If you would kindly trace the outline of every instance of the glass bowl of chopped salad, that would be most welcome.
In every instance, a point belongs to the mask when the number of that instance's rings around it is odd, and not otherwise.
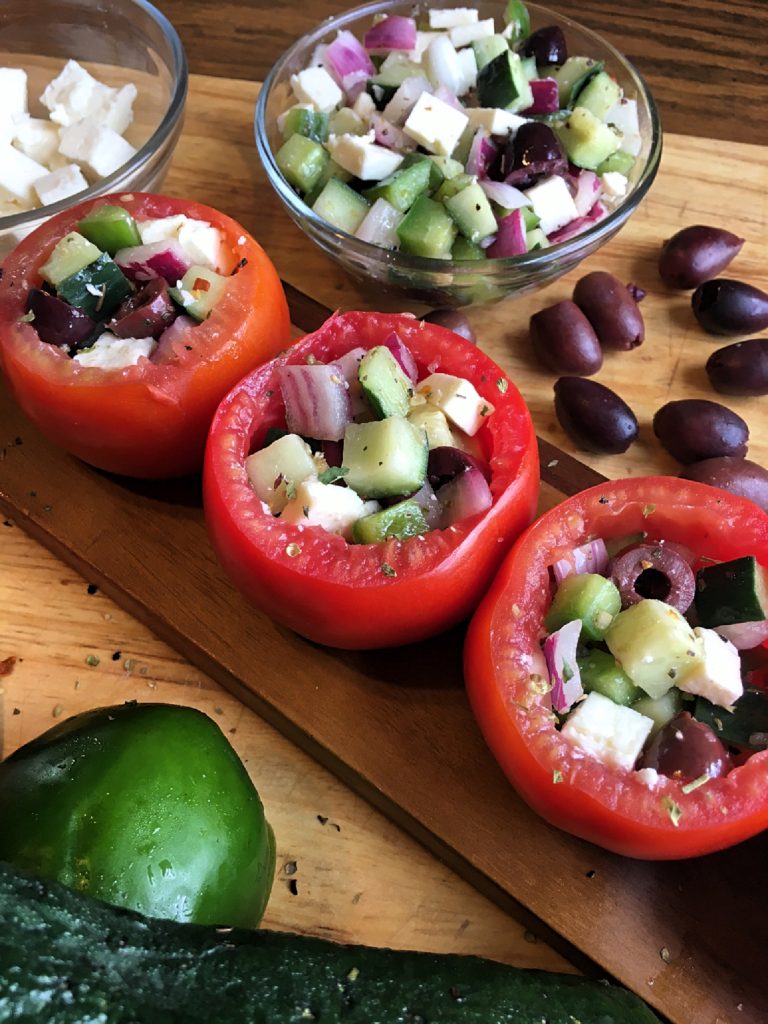
[[[181,130],[187,90],[187,62],[177,31],[159,10],[145,0],[111,0],[107,5],[86,0],[61,0],[31,4],[26,0],[4,0],[0,11],[0,260],[42,222],[79,201],[122,190],[158,192]]]
[[[255,116],[256,145],[269,180],[296,225],[355,278],[412,301],[455,307],[496,301],[537,289],[568,272],[612,237],[639,206],[655,178],[661,154],[661,129],[655,102],[637,70],[605,39],[554,11],[518,0],[477,3],[377,1],[328,19],[291,46],[270,71],[260,93]]]

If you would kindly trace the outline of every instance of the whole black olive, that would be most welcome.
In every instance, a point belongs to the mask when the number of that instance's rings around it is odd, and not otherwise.
[[[692,298],[692,306],[695,317],[703,328],[710,333],[722,335],[734,335],[751,333],[768,327],[768,294],[753,286],[736,280],[724,278],[715,278],[700,285],[694,292]]]
[[[527,187],[541,178],[566,173],[568,164],[562,147],[553,130],[548,126],[540,122],[530,121],[521,125],[514,137],[507,145],[501,162],[501,174],[506,182],[520,188]]]
[[[583,449],[599,453],[616,454],[624,452],[636,438],[639,432],[638,421],[631,409],[617,394],[598,382],[586,378],[569,376],[560,378],[554,386],[556,415],[565,432]]]
[[[593,271],[579,279],[574,288],[573,299],[591,323],[602,346],[619,351],[630,350],[643,343],[645,335],[644,321],[637,302],[628,288],[612,274],[604,271]]]
[[[597,372],[603,364],[603,353],[594,330],[584,314],[571,300],[565,300],[543,309],[531,316],[529,323],[529,333],[536,354],[554,373],[588,376]]]
[[[467,317],[460,311],[448,308],[437,308],[424,315],[419,319],[447,328],[470,342],[476,345],[477,339],[473,329]]]
[[[682,478],[709,484],[750,500],[768,513],[768,471],[758,464],[748,459],[729,456],[707,459],[687,465],[678,476]]]
[[[33,288],[28,295],[27,310],[35,315],[31,323],[41,340],[56,346],[65,346],[71,351],[77,349],[93,336],[97,326],[95,321],[80,309],[45,291]]]
[[[768,339],[752,339],[725,346],[712,353],[706,363],[705,370],[714,389],[720,393],[732,395],[750,395],[755,396],[768,394]]]
[[[521,55],[525,57],[534,57],[538,67],[549,65],[562,65],[566,61],[568,54],[566,40],[561,28],[556,25],[542,27],[528,36],[520,51]]]
[[[725,230],[702,225],[694,225],[682,229],[665,242],[660,255],[658,267],[661,280],[670,287],[681,289],[695,288],[723,271],[742,248],[745,240]]]
[[[746,455],[749,429],[745,421],[733,411],[718,403],[699,399],[683,399],[667,403],[656,411],[653,420],[654,432],[668,452],[684,464],[707,459],[728,456],[740,457]]]
[[[685,783],[704,777],[716,778],[727,774],[731,766],[731,759],[724,745],[709,726],[693,718],[689,712],[683,711],[664,726],[653,739],[638,764],[638,768],[651,768],[661,774]]]

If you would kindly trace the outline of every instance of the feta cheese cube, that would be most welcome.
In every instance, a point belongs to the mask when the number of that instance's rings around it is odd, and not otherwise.
[[[187,219],[185,215],[179,214],[137,222],[137,227],[143,244],[149,244],[178,238],[178,232]]]
[[[23,115],[15,119],[14,126],[13,145],[27,156],[39,163],[49,167],[51,158],[57,154],[60,141],[60,131],[58,126],[45,119],[33,118],[28,115]]]
[[[437,32],[417,31],[416,44],[413,50],[409,51],[407,55],[409,59],[415,63],[421,63],[424,54],[433,40],[442,33]]]
[[[227,252],[222,233],[209,223],[180,214],[138,222],[137,226],[143,244],[148,244],[166,241],[177,241],[188,257],[191,264],[200,265],[216,270],[223,270],[228,266]]]
[[[352,108],[355,113],[364,121],[368,121],[376,109],[375,103],[369,93],[365,92],[361,92],[353,103]]]
[[[569,740],[582,751],[611,767],[628,770],[632,770],[654,724],[651,719],[628,707],[617,704],[594,690],[575,708],[562,727],[561,735]]]
[[[604,192],[607,196],[614,197],[622,197],[626,194],[628,186],[628,180],[626,176],[619,172],[614,171],[612,172],[607,172],[600,176]]]
[[[68,164],[41,177],[33,185],[42,206],[49,205],[88,189],[88,183],[78,166],[74,164]]]
[[[316,465],[310,448],[298,434],[286,434],[266,447],[248,456],[244,462],[249,481],[258,498],[267,505],[272,513],[277,514],[281,512],[290,499],[294,496],[297,486],[304,481],[317,476]]]
[[[556,174],[523,190],[535,212],[540,218],[540,228],[547,235],[565,226],[579,215],[572,196],[564,179]]]
[[[473,23],[458,25],[450,28],[449,33],[449,39],[455,48],[465,47],[475,41],[483,38],[487,38],[495,34],[494,19],[490,18]]]
[[[127,84],[116,90],[110,90],[96,115],[103,124],[122,135],[133,121],[133,104],[137,95],[137,90],[134,84]]]
[[[107,177],[131,159],[137,150],[110,127],[83,120],[62,129],[59,153],[83,166],[95,176],[99,178]]]
[[[28,83],[27,74],[23,69],[8,67],[0,67],[0,93],[4,113],[9,116],[24,114],[28,112]]]
[[[404,124],[404,131],[417,142],[432,153],[447,156],[451,155],[469,121],[466,114],[427,92],[420,95]]]
[[[374,511],[379,507],[377,503],[365,502],[350,488],[321,483],[317,480],[306,480],[297,485],[295,497],[286,504],[280,514],[279,519],[284,522],[305,526],[319,526],[330,532],[340,534],[347,538],[351,537],[352,526],[356,520]]]
[[[325,68],[321,67],[309,67],[291,76],[290,83],[298,102],[309,104],[316,109],[322,112],[330,112],[340,104],[344,98],[343,92]]]
[[[402,125],[412,110],[422,93],[431,91],[431,84],[427,78],[422,76],[410,76],[403,81],[382,111],[382,116],[393,125]]]
[[[473,384],[468,380],[445,373],[432,373],[417,385],[416,392],[424,396],[430,404],[438,407],[453,424],[470,436],[476,434],[486,419],[493,411],[493,406],[479,395]]]
[[[372,132],[364,136],[346,134],[329,136],[327,148],[332,158],[345,170],[364,181],[377,181],[387,177],[399,167],[403,160],[403,156],[376,143]]]
[[[478,10],[475,8],[452,8],[448,9],[429,9],[429,27],[435,29],[450,29],[462,25],[470,25],[478,22],[479,18]]]
[[[476,58],[473,48],[466,48],[457,51],[457,56],[461,78],[457,92],[457,96],[463,96],[472,89],[476,88],[478,70]]]
[[[453,94],[458,95],[464,76],[457,52],[447,35],[439,35],[430,44],[424,56],[423,63],[429,79],[435,87],[443,86]]]
[[[33,186],[36,181],[48,173],[48,168],[37,162],[16,149],[13,145],[7,143],[0,147],[0,199],[5,201],[14,200],[21,202],[31,208],[36,205],[36,197]]]
[[[676,683],[681,691],[703,697],[715,704],[725,707],[732,705],[743,693],[740,658],[736,647],[729,641],[723,638],[713,629],[695,627],[693,631],[701,657]]]
[[[119,338],[110,332],[105,331],[90,348],[76,353],[72,360],[85,367],[94,367],[104,369],[121,369],[137,364],[142,357],[148,358],[158,343],[152,338]]]
[[[50,112],[50,120],[66,128],[87,117],[121,134],[126,130],[133,118],[132,107],[137,94],[136,86],[128,84],[118,89],[107,86],[96,79],[76,61],[69,60],[59,75],[48,84],[39,99]]]
[[[504,136],[514,135],[522,124],[526,123],[529,119],[499,108],[467,107],[466,112],[473,128],[485,128],[491,135]]]
[[[14,118],[4,110],[0,109],[0,147],[12,142],[15,137],[17,125]]]

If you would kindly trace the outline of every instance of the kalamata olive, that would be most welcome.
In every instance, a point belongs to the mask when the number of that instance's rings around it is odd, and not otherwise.
[[[728,336],[751,333],[768,327],[768,294],[753,286],[736,280],[724,278],[717,278],[707,281],[697,287],[692,296],[692,306],[695,317],[703,328],[709,333]]]
[[[686,711],[682,711],[658,732],[641,758],[637,768],[652,768],[660,774],[686,783],[703,777],[716,778],[727,774],[731,767],[731,759],[724,745],[709,726],[696,720]]]
[[[682,229],[664,243],[658,262],[659,273],[663,282],[671,288],[692,289],[722,272],[742,248],[745,240],[726,230],[702,225],[694,225]]]
[[[768,513],[768,471],[758,464],[748,459],[727,456],[699,461],[685,467],[678,476],[682,478],[705,483],[751,500]]]
[[[638,305],[626,286],[611,274],[601,271],[595,271],[581,278],[574,287],[573,300],[581,309],[591,323],[602,347],[623,351],[633,349],[643,342],[645,335],[643,318]]]
[[[543,309],[531,316],[529,323],[530,338],[537,356],[555,373],[582,376],[588,376],[597,372],[603,364],[603,353],[593,328],[578,306],[570,300],[565,300]]]
[[[725,346],[712,353],[706,363],[705,369],[713,388],[720,393],[732,395],[750,395],[755,396],[768,394],[768,339],[752,339]]]
[[[65,346],[70,350],[76,349],[94,334],[96,323],[90,316],[60,298],[40,289],[32,289],[29,294],[27,307],[28,311],[34,314],[34,319],[31,323],[42,341],[58,346]]]
[[[559,378],[554,387],[556,415],[562,427],[579,447],[592,452],[616,454],[626,451],[638,434],[638,421],[629,406],[614,392],[598,382],[581,377],[568,376]]]
[[[430,450],[428,460],[427,479],[435,490],[469,468],[477,469],[487,480],[489,476],[488,468],[478,459],[461,449],[450,446],[439,446]]]
[[[535,57],[537,66],[558,65],[565,63],[568,55],[566,40],[561,28],[555,25],[543,27],[535,31],[528,36],[520,51],[523,57]]]
[[[176,308],[170,298],[167,283],[161,278],[154,278],[146,283],[142,288],[123,302],[108,324],[108,329],[118,337],[131,338],[158,337],[173,321],[177,314]]]
[[[747,424],[739,415],[719,403],[701,399],[683,399],[666,403],[655,414],[653,420],[654,432],[666,450],[679,461],[685,464],[706,459],[728,456],[742,457],[746,454],[749,431]]]
[[[647,543],[637,545],[622,552],[611,561],[609,568],[609,576],[620,592],[623,608],[648,598],[664,601],[684,614],[690,606],[695,595],[695,576],[689,562],[674,548],[661,543],[654,544]]]
[[[559,174],[565,174],[568,165],[566,156],[556,135],[550,127],[540,122],[530,121],[521,125],[505,149],[501,164],[501,174],[506,182],[520,188],[527,187],[541,178]]]
[[[473,329],[467,317],[460,311],[448,308],[437,308],[419,318],[424,321],[436,324],[452,331],[471,343],[476,344],[477,339]]]

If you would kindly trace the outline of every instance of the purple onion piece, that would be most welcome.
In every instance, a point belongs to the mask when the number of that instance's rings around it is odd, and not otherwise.
[[[656,544],[642,544],[631,548],[614,558],[610,564],[610,577],[619,590],[624,608],[647,598],[660,600],[674,607],[683,614],[689,609],[695,594],[695,577],[690,565],[678,552],[668,545]]]
[[[552,569],[555,580],[559,583],[568,576],[582,573],[603,574],[608,567],[609,557],[605,543],[601,538],[597,538],[571,550],[564,556],[553,563]]]
[[[350,401],[346,382],[337,363],[318,364],[293,364],[282,366],[279,371],[279,383],[285,406],[287,427],[292,432],[322,440],[339,440],[343,438],[346,426],[352,419]]]
[[[36,331],[42,341],[56,346],[65,346],[70,350],[76,349],[92,336],[96,329],[96,322],[80,309],[49,293],[40,289],[32,289],[28,295],[27,310],[35,315],[30,324]]]
[[[384,341],[384,345],[392,354],[405,374],[414,385],[418,378],[418,370],[416,362],[408,346],[404,343],[396,332],[391,332]]]
[[[542,79],[535,79],[530,82],[533,98],[533,104],[525,110],[521,111],[521,116],[552,113],[556,112],[560,109],[559,96],[559,88],[557,80],[553,78],[544,78]]]
[[[136,282],[147,281],[160,276],[173,286],[182,278],[191,265],[191,260],[178,242],[174,240],[165,240],[126,248],[117,251],[114,258],[115,262],[129,279]]]
[[[715,627],[715,631],[723,638],[731,643],[739,650],[751,650],[768,640],[768,619],[719,626]]]
[[[482,513],[491,507],[493,499],[489,486],[482,472],[474,466],[470,466],[435,490],[442,511],[440,525],[445,529],[465,519]]]
[[[527,251],[527,242],[524,222],[522,213],[520,209],[515,209],[505,216],[499,219],[497,233],[492,243],[486,250],[490,258],[503,258],[522,254]]]
[[[584,695],[577,659],[577,646],[581,631],[581,620],[577,619],[568,623],[547,637],[543,646],[543,652],[549,673],[551,686],[551,701],[553,709],[560,714],[568,711],[576,700]]]
[[[400,15],[390,15],[373,25],[364,35],[363,42],[364,48],[370,52],[396,50],[409,51],[415,48],[417,40],[417,27],[415,19]]]
[[[191,365],[201,357],[195,343],[200,336],[194,334],[199,322],[188,316],[181,314],[168,326],[159,337],[157,346],[150,357],[151,361],[158,364],[168,364]]]
[[[437,489],[468,469],[473,468],[479,471],[485,478],[489,479],[488,469],[478,459],[461,449],[450,446],[439,446],[430,450],[428,457],[427,477],[433,488]]]

